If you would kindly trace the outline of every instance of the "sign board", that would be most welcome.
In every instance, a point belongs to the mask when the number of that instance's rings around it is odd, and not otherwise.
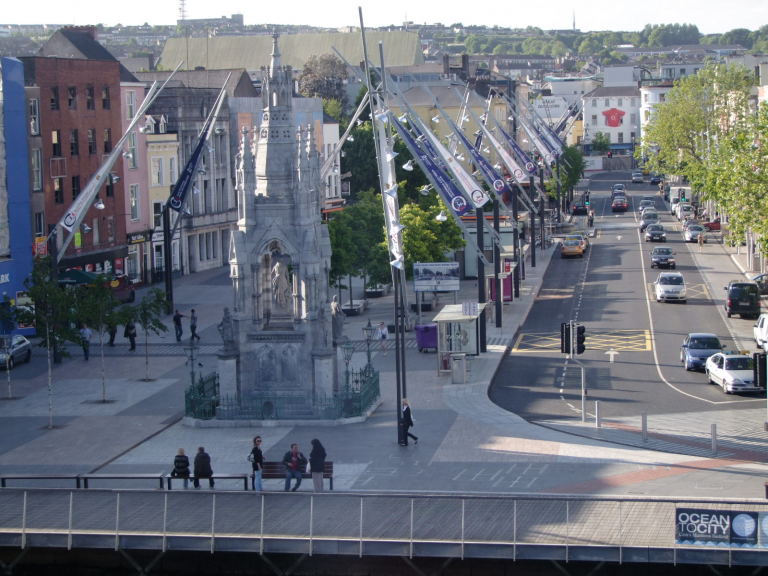
[[[462,316],[478,316],[479,310],[478,302],[473,302],[462,302]]]
[[[677,508],[675,514],[675,536],[677,544],[751,548],[758,547],[758,539],[762,548],[768,546],[768,525],[763,526],[763,515],[757,512],[690,508]]]
[[[43,257],[48,255],[48,245],[45,237],[35,238],[35,252],[38,256]]]
[[[551,118],[553,122],[557,122],[568,108],[568,104],[564,98],[560,96],[544,96],[533,101],[534,108],[539,116],[544,119],[547,119]]]
[[[349,196],[350,194],[350,182],[341,182],[341,195],[344,196]]]
[[[126,245],[133,245],[143,243],[149,241],[151,237],[152,232],[148,230],[139,232],[132,233],[128,233],[126,237]]]
[[[419,292],[454,291],[460,291],[460,271],[458,262],[439,262],[435,263],[414,263],[414,291]]]

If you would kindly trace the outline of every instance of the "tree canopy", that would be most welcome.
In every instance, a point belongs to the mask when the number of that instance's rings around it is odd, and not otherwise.
[[[348,103],[348,98],[346,93],[345,82],[347,75],[346,65],[337,57],[331,54],[312,55],[307,61],[306,61],[298,78],[299,92],[306,97],[318,97],[330,100],[338,100],[344,110]]]

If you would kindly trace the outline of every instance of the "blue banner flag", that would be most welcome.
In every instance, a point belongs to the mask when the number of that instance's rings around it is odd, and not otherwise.
[[[500,195],[510,190],[503,178],[495,171],[490,163],[486,158],[482,156],[478,148],[471,146],[468,140],[460,130],[456,130],[456,135],[460,138],[472,157],[473,161],[486,176],[487,181],[491,182],[494,190]]]
[[[499,130],[512,150],[524,164],[525,168],[530,175],[536,174],[537,170],[537,166],[536,165],[509,134],[505,132],[501,126],[497,125]]]
[[[168,201],[170,208],[180,213],[189,190],[193,183],[196,169],[204,150],[205,150],[208,132],[208,124],[206,124],[199,141],[184,168],[180,174]]]

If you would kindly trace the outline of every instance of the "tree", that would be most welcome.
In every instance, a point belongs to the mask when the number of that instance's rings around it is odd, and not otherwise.
[[[16,310],[7,296],[5,296],[3,301],[0,305],[0,329],[2,330],[3,342],[3,351],[5,359],[5,366],[7,378],[8,390],[8,399],[12,400],[12,390],[10,370],[12,366],[13,359],[9,353],[8,347],[10,336],[15,326],[16,318]]]
[[[306,61],[298,78],[299,92],[306,97],[319,97],[325,99],[338,100],[342,105],[342,109],[346,108],[348,101],[345,85],[347,78],[346,65],[336,56],[329,54],[323,54],[319,56],[313,55]]]
[[[98,333],[99,337],[102,374],[102,402],[106,403],[106,369],[104,353],[104,336],[112,329],[125,322],[130,315],[130,311],[122,308],[120,302],[115,298],[109,285],[109,280],[106,276],[98,275],[92,285],[83,288],[77,304],[76,314],[78,318]]]
[[[51,277],[51,257],[35,259],[31,274],[24,282],[25,288],[34,305],[17,310],[17,321],[26,325],[34,325],[38,336],[42,336],[39,346],[46,348],[48,371],[49,428],[53,428],[52,363],[52,353],[54,349],[63,357],[70,357],[69,352],[62,346],[65,341],[79,343],[81,339],[78,331],[73,324],[72,312],[75,308],[75,291],[61,288]]]
[[[340,121],[344,115],[344,110],[341,101],[334,99],[323,99],[323,111],[330,116],[335,119]]]
[[[158,334],[169,331],[166,325],[161,321],[161,317],[165,315],[168,304],[165,293],[161,290],[157,288],[152,288],[141,300],[137,305],[130,307],[126,307],[127,315],[126,320],[130,320],[140,325],[144,333],[145,345],[145,377],[144,381],[151,381],[149,377],[149,365],[148,342],[149,333]]]
[[[611,147],[611,142],[609,136],[600,131],[599,131],[594,134],[590,143],[590,150],[599,154],[603,154],[609,151]]]
[[[742,28],[737,28],[724,33],[720,38],[718,43],[724,45],[741,45],[749,49],[751,49],[753,45],[754,39],[750,30]]]
[[[385,240],[383,205],[381,195],[374,194],[372,190],[360,193],[358,202],[347,207],[343,210],[348,218],[347,223],[350,229],[356,247],[353,259],[353,266],[357,273],[363,275],[365,287],[368,287],[368,269],[372,260],[374,247]]]
[[[350,200],[356,199],[358,191],[373,189],[377,193],[381,193],[379,182],[379,173],[376,158],[372,127],[370,122],[364,122],[352,130],[350,134],[354,141],[344,143],[345,156],[341,160],[341,173],[352,171]]]
[[[355,266],[355,256],[358,246],[355,241],[350,224],[350,218],[345,209],[334,214],[328,222],[328,227],[332,251],[331,262],[331,268],[329,273],[331,284],[338,288],[339,301],[341,299],[342,281],[345,276],[357,275],[357,270]],[[351,299],[351,283],[349,287]]]
[[[425,210],[415,204],[409,204],[400,208],[400,222],[405,227],[403,231],[403,247],[405,262],[406,277],[411,280],[413,272],[413,262],[440,262],[447,261],[447,252],[460,249],[465,246],[462,230],[451,218],[444,222],[439,222],[435,218],[441,210],[448,210],[441,201]]]

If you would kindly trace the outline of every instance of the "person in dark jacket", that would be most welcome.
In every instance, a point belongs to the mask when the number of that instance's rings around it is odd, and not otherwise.
[[[174,459],[174,468],[172,474],[173,477],[183,478],[184,488],[188,490],[189,478],[191,474],[189,468],[190,464],[189,459],[185,454],[184,448],[179,448],[177,454]]]
[[[300,487],[302,480],[302,472],[305,468],[307,464],[307,460],[303,454],[298,449],[298,444],[292,444],[290,451],[286,452],[282,461],[285,467],[286,476],[285,485],[285,491],[289,491],[290,487],[291,478],[296,478],[296,485],[290,490],[295,492]]]
[[[136,347],[136,337],[137,333],[135,325],[133,321],[129,320],[125,326],[124,336],[130,340],[131,345],[129,351],[135,351]]]
[[[418,438],[409,432],[409,430],[414,424],[408,399],[403,397],[402,402],[402,416],[405,434],[405,441],[404,446],[408,446],[408,436],[414,440],[414,444],[418,444]]]
[[[321,443],[318,439],[314,439],[311,441],[312,449],[309,456],[309,463],[315,492],[323,492],[323,476],[325,465],[326,451]]]
[[[205,452],[204,447],[198,447],[198,452],[194,461],[194,478],[193,483],[196,489],[200,489],[199,478],[208,478],[209,482],[210,488],[214,488],[213,472],[211,466],[211,457]]]
[[[252,464],[253,472],[251,476],[252,482],[252,487],[255,492],[257,490],[263,492],[262,478],[263,460],[263,455],[261,449],[262,438],[259,436],[254,437],[254,445],[248,459]]]

